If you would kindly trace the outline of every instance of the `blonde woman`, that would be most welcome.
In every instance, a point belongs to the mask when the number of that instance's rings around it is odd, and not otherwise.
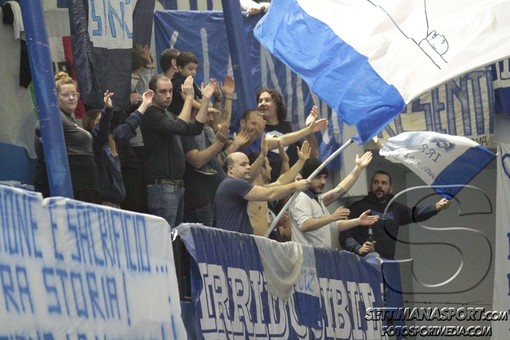
[[[98,188],[98,176],[92,148],[92,135],[78,124],[74,118],[74,113],[77,107],[80,94],[77,90],[77,86],[74,80],[65,72],[58,72],[55,77],[57,96],[64,136],[74,196],[75,199],[87,202],[101,204],[100,194]],[[35,181],[35,189],[40,192],[46,197],[50,195],[45,162],[42,150],[42,140],[39,128],[37,126],[35,143],[39,158]]]

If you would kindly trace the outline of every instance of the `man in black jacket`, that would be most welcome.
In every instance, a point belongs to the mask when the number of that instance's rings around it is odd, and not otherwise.
[[[203,90],[203,100],[195,120],[191,120],[192,101],[194,97],[193,78],[189,76],[181,87],[186,98],[181,113],[171,113],[167,109],[172,101],[173,87],[171,80],[163,75],[157,75],[152,78],[149,84],[149,88],[154,91],[153,105],[146,110],[141,126],[144,145],[144,174],[147,187],[147,197],[149,212],[165,219],[173,229],[182,222],[184,208],[183,203],[184,188],[183,178],[185,170],[185,157],[180,136],[185,135],[196,135],[200,134],[207,119],[208,104],[216,86],[216,81],[212,79]]]
[[[392,184],[391,177],[386,171],[378,171],[372,176],[369,194],[362,199],[353,203],[350,207],[350,219],[354,216],[358,216],[364,211],[370,209],[373,214],[379,215],[379,220],[371,227],[373,235],[370,241],[368,228],[358,226],[349,230],[345,231],[340,234],[340,243],[344,249],[362,256],[375,252],[379,253],[382,258],[393,259],[395,254],[396,239],[397,239],[399,227],[406,224],[423,221],[428,219],[450,206],[451,201],[443,198],[434,204],[410,208],[397,202],[393,202],[384,215],[387,204],[393,196],[391,193],[392,189]]]

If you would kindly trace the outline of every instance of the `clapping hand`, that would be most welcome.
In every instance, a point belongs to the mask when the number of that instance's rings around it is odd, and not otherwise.
[[[110,108],[114,107],[113,106],[111,98],[114,94],[115,93],[108,91],[110,90],[106,90],[106,93],[105,91],[103,99],[106,106],[106,107]]]

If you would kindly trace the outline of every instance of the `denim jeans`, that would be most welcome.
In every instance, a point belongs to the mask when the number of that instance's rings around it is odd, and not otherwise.
[[[201,223],[205,225],[205,226],[214,227],[215,217],[215,208],[213,202],[204,206],[195,209],[186,213],[185,212],[184,221],[192,223]]]
[[[182,223],[184,207],[184,202],[183,198],[184,194],[184,187],[176,186],[172,184],[156,184],[147,186],[147,199],[149,212],[154,215],[164,218],[169,224],[173,228]]]

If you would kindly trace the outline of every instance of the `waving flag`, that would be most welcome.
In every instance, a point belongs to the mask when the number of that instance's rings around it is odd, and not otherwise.
[[[466,137],[446,135],[434,132],[425,131],[423,132],[406,132],[388,139],[379,152],[390,160],[404,164],[421,178],[426,184],[437,186],[460,185],[456,187],[437,187],[436,191],[446,198],[452,198],[462,189],[462,185],[466,185],[496,157],[493,153]]]
[[[280,0],[272,2],[270,10],[255,29],[255,35],[266,49],[287,64],[308,83],[312,91],[328,103],[350,125],[356,125],[361,142],[367,141],[403,110],[405,105],[422,93],[454,77],[473,69],[510,55],[510,44],[506,43],[510,29],[510,21],[506,18],[510,10],[510,0],[335,0]]]

